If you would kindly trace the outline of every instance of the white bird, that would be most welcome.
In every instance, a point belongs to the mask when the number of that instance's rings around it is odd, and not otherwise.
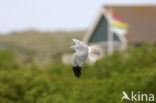
[[[74,74],[76,77],[80,77],[83,65],[88,55],[89,55],[90,60],[95,61],[103,56],[102,55],[100,48],[99,50],[96,46],[94,46],[88,47],[87,45],[80,41],[76,39],[72,39],[75,43],[77,45],[71,46],[71,48],[74,52],[75,51],[73,58],[73,68]]]

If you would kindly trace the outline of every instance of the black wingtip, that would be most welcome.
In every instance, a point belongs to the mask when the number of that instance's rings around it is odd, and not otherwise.
[[[82,75],[81,74],[82,67],[78,66],[73,66],[74,75],[78,78]]]

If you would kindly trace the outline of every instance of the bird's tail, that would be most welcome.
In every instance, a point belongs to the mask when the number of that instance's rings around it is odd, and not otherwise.
[[[81,75],[81,73],[82,67],[78,66],[73,66],[74,75],[79,78]]]

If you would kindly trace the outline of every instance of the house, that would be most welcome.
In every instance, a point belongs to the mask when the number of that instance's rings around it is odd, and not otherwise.
[[[94,22],[88,30],[86,34],[83,39],[83,42],[89,45],[91,44],[92,45],[97,45],[97,44],[101,46],[103,49],[106,55],[107,54],[111,54],[114,50],[118,50],[117,51],[125,49],[127,45],[127,40],[125,36],[127,32],[121,33],[112,31],[113,26],[112,25],[112,17],[113,19],[112,15],[113,9],[109,7],[102,7],[100,10],[98,15]]]
[[[156,19],[155,21],[156,15],[156,6],[152,5],[145,5],[147,4],[142,5],[136,4],[138,5],[108,5],[102,6],[96,18],[92,24],[89,28],[86,34],[83,39],[83,43],[84,42],[88,45],[98,45],[102,47],[103,49],[104,54],[110,54],[114,51],[120,51],[125,49],[130,45],[140,46],[141,45],[145,43],[156,43]],[[128,26],[127,32],[123,33],[114,32],[112,29],[112,14],[114,13],[118,15],[124,19],[124,21]],[[64,55],[64,60],[69,57],[69,54],[67,58],[67,56],[65,57]]]
[[[122,6],[124,7],[117,6],[113,6],[113,8],[114,12],[118,13],[121,17],[123,17],[126,22],[130,25],[128,31],[127,36],[126,34],[126,38],[128,42],[128,44],[133,44],[137,46],[145,43],[155,43],[156,41],[156,20],[155,22],[156,14],[156,6],[151,6],[146,5],[142,6]]]
[[[126,48],[127,48],[128,45],[132,45],[139,46],[145,43],[156,43],[156,20],[155,22],[156,14],[156,6],[151,6],[145,5],[137,6],[129,5],[123,6],[115,5],[111,6],[107,5],[108,6],[103,6],[99,12],[98,16],[97,17],[94,22],[88,30],[88,31],[84,37],[83,41],[87,44],[89,45],[92,44],[96,44],[103,45],[105,49],[107,52],[105,53],[109,53],[111,51],[109,50],[111,45],[109,43],[110,39],[109,39],[111,35],[110,30],[110,19],[109,19],[112,12],[116,13],[117,14],[123,18],[125,22],[129,25],[128,31],[125,35],[121,35],[116,33],[112,33],[112,45],[113,50],[122,50]]]

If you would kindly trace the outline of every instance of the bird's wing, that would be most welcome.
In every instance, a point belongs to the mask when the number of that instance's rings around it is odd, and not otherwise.
[[[101,48],[101,47],[95,45],[93,46],[89,46],[89,55],[88,56],[90,60],[94,62],[99,59],[103,57],[104,56],[104,52]]]
[[[74,41],[76,45],[74,47],[76,51],[74,55],[73,67],[74,66],[83,66],[83,64],[86,59],[88,55],[88,50],[89,50],[87,45],[80,41],[76,39],[73,39],[73,41]],[[73,46],[72,45],[72,47],[73,47]]]
[[[88,52],[88,46],[81,41],[76,39],[72,39],[75,43],[76,44],[75,47],[79,50],[84,49],[82,50],[87,50]]]

